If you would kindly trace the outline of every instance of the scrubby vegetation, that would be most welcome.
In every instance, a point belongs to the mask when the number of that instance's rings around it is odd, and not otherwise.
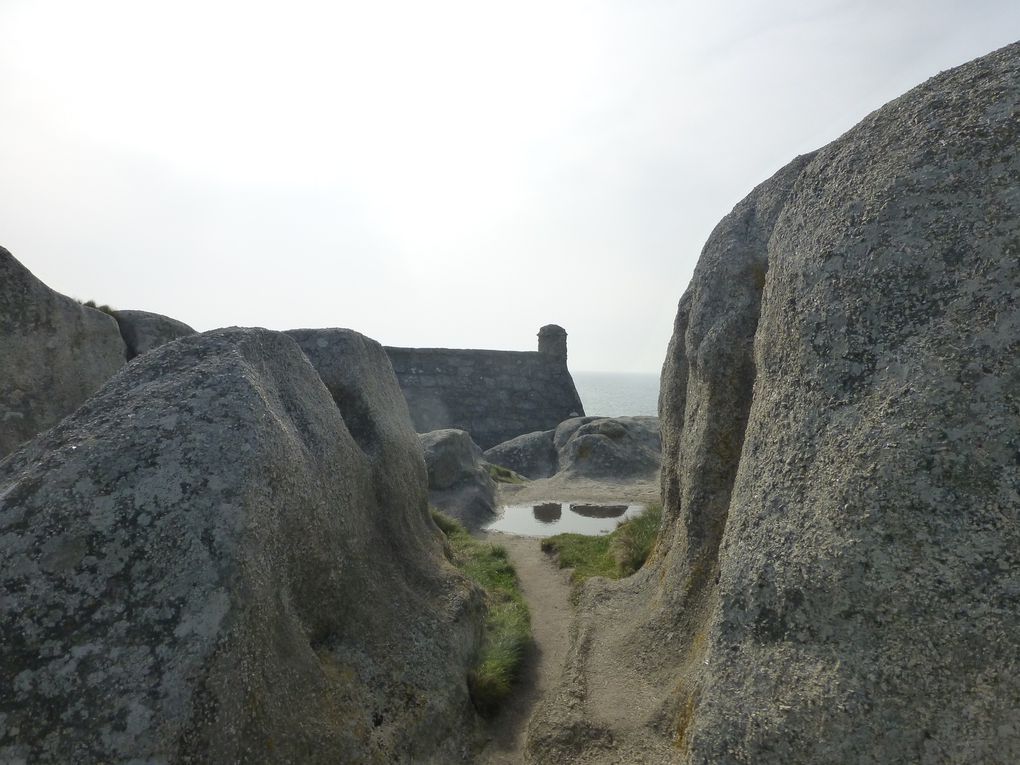
[[[571,577],[575,584],[594,576],[616,579],[632,574],[642,566],[650,553],[657,536],[662,514],[661,505],[651,505],[642,514],[620,523],[614,531],[607,535],[591,536],[567,533],[547,538],[540,543],[544,552],[557,553],[560,567],[573,569]]]
[[[525,483],[528,479],[513,471],[502,466],[489,463],[484,463],[487,471],[493,480],[500,483],[517,484]]]
[[[83,305],[106,313],[112,316],[114,313],[114,309],[110,306],[105,304],[97,305],[95,301],[90,299],[86,301],[79,301]]]
[[[482,647],[468,679],[472,701],[482,714],[492,714],[507,696],[520,672],[526,650],[531,642],[530,615],[520,589],[515,570],[509,561],[505,548],[475,540],[460,523],[436,510],[432,510],[432,517],[447,539],[447,550],[450,561],[485,590],[487,609]]]

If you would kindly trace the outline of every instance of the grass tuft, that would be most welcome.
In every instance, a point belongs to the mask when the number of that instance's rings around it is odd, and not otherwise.
[[[431,509],[431,515],[433,520],[440,529],[448,538],[460,532],[467,533],[465,529],[456,520],[437,510]]]
[[[591,536],[570,533],[557,535],[544,539],[541,544],[542,551],[558,554],[560,568],[572,568],[571,579],[576,585],[594,576],[616,579],[632,574],[641,568],[654,546],[662,516],[661,505],[650,505],[642,514],[620,523],[614,531],[607,535]]]
[[[628,576],[639,570],[647,559],[657,538],[662,515],[661,505],[652,505],[641,514],[621,524],[611,535],[610,552],[623,576]]]
[[[492,715],[510,693],[522,667],[525,652],[531,642],[530,614],[521,592],[518,580],[505,548],[475,540],[459,522],[436,510],[432,510],[433,519],[447,538],[450,561],[485,591],[486,614],[482,644],[479,654],[468,676],[468,685],[473,703],[481,714]]]
[[[513,471],[502,466],[489,463],[485,463],[485,467],[491,478],[495,481],[500,483],[515,484],[521,484],[526,483],[528,479]]]
[[[565,533],[543,539],[540,547],[545,553],[557,553],[560,567],[573,569],[570,579],[576,584],[594,576],[600,576],[615,579],[620,576],[616,563],[609,551],[611,539],[609,535],[593,536],[570,533]]]

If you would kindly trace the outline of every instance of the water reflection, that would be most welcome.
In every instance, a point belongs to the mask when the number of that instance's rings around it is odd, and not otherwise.
[[[628,505],[609,505],[581,504],[571,503],[569,509],[573,512],[586,517],[595,518],[617,518],[625,513],[628,509]]]
[[[562,513],[562,503],[548,502],[533,506],[533,512],[534,518],[539,522],[543,524],[553,524],[560,520]]]
[[[640,513],[646,508],[642,504],[602,504],[582,501],[554,500],[550,499],[515,505],[506,505],[499,508],[500,516],[487,526],[489,530],[521,535],[541,537],[567,532],[591,535],[605,534],[615,529],[619,523]]]

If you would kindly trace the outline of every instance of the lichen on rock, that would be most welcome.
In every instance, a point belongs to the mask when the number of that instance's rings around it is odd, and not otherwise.
[[[534,717],[527,746],[534,761],[738,763],[901,762],[1019,762],[1020,604],[1016,572],[1020,570],[1020,182],[1020,43],[935,77],[870,115],[854,129],[814,154],[798,158],[744,199],[711,235],[679,308],[661,382],[664,524],[650,563],[628,581],[587,584],[580,598],[573,650],[559,687]]]
[[[31,438],[54,425],[77,408],[125,364],[125,347],[116,322],[109,315],[56,292],[41,282],[8,251],[0,246],[0,459]]]
[[[365,449],[363,423],[350,426],[317,372],[290,336],[264,330],[229,329],[184,338],[140,356],[65,420],[0,465],[0,762],[458,762],[468,756],[473,719],[465,678],[480,635],[479,591],[445,562],[437,531],[427,515],[424,469],[417,440],[381,345],[349,335],[344,361],[351,387],[362,387],[370,419],[373,449]]]

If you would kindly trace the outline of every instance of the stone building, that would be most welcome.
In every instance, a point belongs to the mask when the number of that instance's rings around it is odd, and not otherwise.
[[[416,430],[424,432],[445,428],[464,429],[484,449],[525,433],[551,429],[566,418],[585,414],[567,366],[566,330],[556,325],[545,325],[538,333],[538,350],[530,352],[439,348],[422,349],[387,347],[387,351],[409,406]]]

